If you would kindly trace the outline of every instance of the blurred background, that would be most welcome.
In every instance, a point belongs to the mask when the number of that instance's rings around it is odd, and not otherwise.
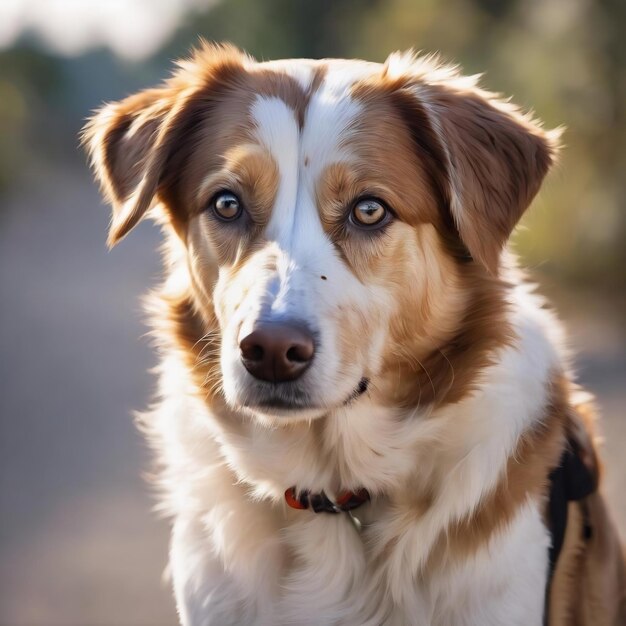
[[[154,383],[147,370],[155,361],[144,334],[138,297],[158,279],[157,232],[147,222],[110,254],[104,246],[109,210],[102,205],[77,142],[78,131],[93,108],[160,81],[171,69],[170,59],[185,55],[198,37],[235,42],[258,58],[347,56],[382,61],[390,51],[414,47],[460,63],[467,73],[485,73],[484,84],[537,113],[549,126],[566,125],[564,156],[516,235],[516,248],[544,293],[552,298],[569,328],[581,381],[596,394],[604,415],[606,484],[622,534],[626,537],[626,417],[626,63],[626,3],[621,0],[245,0],[4,0],[0,1],[0,531],[0,625],[164,625],[176,622],[165,571],[168,537],[167,524],[151,513],[152,497],[142,476],[149,468],[149,455],[132,422],[131,411],[146,407]]]

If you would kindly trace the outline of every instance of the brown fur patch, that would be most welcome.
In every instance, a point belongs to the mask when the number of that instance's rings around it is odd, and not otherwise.
[[[377,153],[378,171],[390,171],[398,174],[389,185],[402,192],[403,197],[407,191],[414,204],[408,207],[403,202],[398,208],[402,218],[413,224],[426,220],[439,225],[441,218],[441,212],[447,205],[449,196],[445,155],[437,139],[427,115],[414,96],[399,88],[398,83],[376,76],[356,83],[352,90],[353,97],[363,103],[366,109],[363,126],[378,128],[377,141],[369,143],[369,150]],[[363,138],[369,139],[369,132]],[[416,191],[410,188],[417,185]]]
[[[344,223],[352,203],[359,197],[372,196],[382,200],[393,212],[398,219],[410,225],[439,222],[439,208],[424,161],[415,152],[413,144],[401,116],[385,94],[357,91],[354,95],[364,108],[341,144],[350,154],[350,161],[330,164],[320,178],[316,191],[322,222],[326,230],[340,245],[349,246],[350,238],[345,235]],[[358,244],[352,252],[357,258],[362,238],[356,237]]]
[[[480,382],[482,372],[494,362],[498,350],[514,343],[515,335],[507,319],[506,286],[502,281],[488,276],[474,264],[460,266],[459,288],[464,294],[466,303],[458,319],[455,332],[424,355],[419,348],[420,339],[409,324],[393,326],[393,343],[402,349],[391,348],[386,360],[385,369],[397,373],[395,387],[384,390],[389,402],[403,407],[436,406],[457,402],[473,391]],[[427,319],[431,315],[429,308],[432,304],[427,300],[421,304],[421,311],[412,310],[415,317],[421,312],[422,318]]]
[[[178,283],[171,278],[157,290],[150,293],[145,301],[145,307],[150,319],[152,335],[157,340],[157,346],[166,353],[172,351],[179,354],[191,376],[202,399],[210,405],[221,401],[220,394],[221,384],[220,353],[221,339],[218,322],[208,307],[202,307],[202,311],[190,285],[187,280]],[[169,265],[179,243],[171,240],[165,248],[165,262]]]

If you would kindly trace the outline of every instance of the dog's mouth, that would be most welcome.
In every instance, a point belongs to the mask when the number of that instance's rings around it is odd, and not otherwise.
[[[287,386],[281,385],[265,385],[255,391],[254,397],[250,397],[243,405],[246,409],[257,410],[266,414],[270,413],[278,415],[290,415],[304,411],[327,411],[334,408],[313,402],[308,393],[299,389],[295,386]],[[339,406],[346,407],[368,391],[370,380],[366,377],[362,377],[353,390]]]

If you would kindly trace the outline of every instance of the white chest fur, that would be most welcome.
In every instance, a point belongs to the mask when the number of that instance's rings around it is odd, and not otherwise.
[[[402,598],[399,603],[388,592],[387,569],[368,562],[367,543],[373,537],[360,536],[345,516],[295,512],[300,517],[283,532],[272,526],[272,515],[235,498],[197,519],[179,518],[175,524],[171,555],[177,600],[183,623],[195,626],[213,624],[413,624],[423,626],[476,625],[495,626],[541,624],[549,539],[535,503],[528,503],[509,527],[460,565],[424,576],[413,576],[409,562],[398,563],[404,572],[393,595]],[[400,553],[389,557],[403,559]]]

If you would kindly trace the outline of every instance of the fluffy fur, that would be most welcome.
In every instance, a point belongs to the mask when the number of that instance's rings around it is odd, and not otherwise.
[[[182,624],[308,624],[525,625],[542,623],[550,538],[544,517],[548,474],[557,465],[568,435],[577,433],[593,451],[577,411],[557,321],[522,282],[504,245],[555,158],[559,137],[454,69],[411,54],[393,54],[384,65],[343,60],[257,62],[230,46],[203,45],[164,85],[102,108],[85,128],[85,141],[104,192],[114,209],[108,243],[115,244],[149,211],[164,226],[166,279],[148,302],[161,355],[159,401],[139,420],[159,457],[163,509],[172,517],[171,570]],[[302,377],[293,383],[259,383],[242,366],[237,343],[261,320],[303,322],[316,333],[315,359]],[[282,494],[291,487],[329,493],[367,488],[372,500],[357,511],[364,528],[359,534],[348,517],[288,509]],[[356,199],[366,196],[379,198],[390,210],[384,227],[361,230],[348,217]],[[224,224],[211,209],[211,198],[224,189],[235,192],[245,208],[239,220]],[[561,584],[556,602],[568,607],[566,583]],[[607,521],[596,531],[613,536]],[[618,590],[605,601],[619,605]],[[607,609],[606,625],[618,614]]]

